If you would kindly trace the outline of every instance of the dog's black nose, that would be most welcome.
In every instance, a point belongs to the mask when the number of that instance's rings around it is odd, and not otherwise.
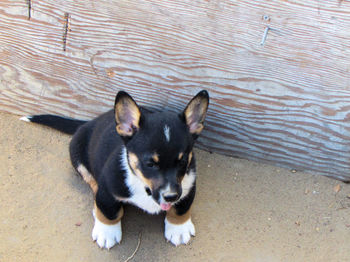
[[[176,202],[174,201],[178,200],[179,195],[175,193],[173,194],[163,194],[163,197],[165,201],[170,202]]]

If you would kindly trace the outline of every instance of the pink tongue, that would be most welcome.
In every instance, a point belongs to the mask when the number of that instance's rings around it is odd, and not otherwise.
[[[160,205],[162,210],[167,211],[171,208],[171,204],[169,203],[163,203],[161,204]]]

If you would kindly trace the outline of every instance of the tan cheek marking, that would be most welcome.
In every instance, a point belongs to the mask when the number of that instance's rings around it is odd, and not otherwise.
[[[193,155],[193,154],[192,150],[189,154],[188,161],[188,165],[190,165]]]
[[[179,177],[177,181],[178,181],[179,184],[181,184],[183,179],[186,174],[184,175]]]
[[[124,213],[123,207],[121,207],[117,215],[117,218],[112,220],[110,220],[104,216],[104,215],[101,210],[97,207],[96,202],[95,202],[94,206],[95,210],[95,214],[97,219],[104,224],[109,225],[114,225],[118,223],[121,219]]]
[[[137,167],[139,162],[137,157],[134,153],[128,152],[128,155],[129,163],[132,169],[136,169]]]
[[[139,161],[137,157],[134,153],[128,152],[128,157],[130,166],[133,171],[146,185],[152,189],[153,189],[152,185],[152,181],[149,179],[145,178],[142,172],[138,167],[139,163]]]
[[[191,209],[190,209],[184,214],[180,216],[176,214],[176,212],[175,208],[172,207],[167,213],[166,217],[169,222],[173,224],[183,224],[191,218]]]
[[[152,181],[149,179],[145,178],[143,174],[139,169],[135,169],[134,171],[138,177],[140,177],[144,184],[145,184],[151,189],[153,189]]]
[[[179,159],[180,161],[183,156],[183,152],[181,152],[178,157],[178,161]]]

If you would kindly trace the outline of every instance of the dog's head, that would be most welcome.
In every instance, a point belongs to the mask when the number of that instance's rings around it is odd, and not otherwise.
[[[202,130],[209,102],[209,96],[207,92],[203,90],[193,97],[184,110],[179,114],[168,112],[157,112],[151,113],[144,110],[139,107],[129,94],[122,91],[117,94],[115,102],[115,108],[116,129],[118,133],[124,140],[127,151],[128,163],[134,174],[144,183],[146,192],[153,197],[163,210],[169,210],[172,203],[176,202],[180,197],[182,193],[182,181],[185,175],[188,171],[192,162],[192,151],[194,142]]]

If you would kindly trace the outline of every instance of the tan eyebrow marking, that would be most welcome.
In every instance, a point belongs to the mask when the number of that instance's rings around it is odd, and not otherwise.
[[[159,155],[156,153],[155,152],[152,156],[152,159],[155,161],[153,162],[159,163]]]
[[[178,160],[181,160],[183,156],[183,152],[181,152],[178,157]]]

